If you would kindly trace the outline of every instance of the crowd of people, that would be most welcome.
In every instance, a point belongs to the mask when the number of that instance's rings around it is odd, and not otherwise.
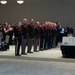
[[[67,35],[72,34],[73,36],[74,31],[72,27],[70,26],[63,26],[58,22],[55,23],[51,22],[44,22],[42,23],[38,22],[34,22],[34,19],[30,19],[28,23],[28,21],[25,17],[22,22],[18,22],[14,25],[6,23],[2,24],[0,24],[0,31],[1,41],[8,41],[6,40],[8,37],[9,41],[7,42],[8,44],[8,48],[9,50],[9,45],[13,44],[12,43],[12,39],[14,35],[15,39],[14,37],[15,45],[15,55],[18,56],[23,55],[27,55],[28,52],[29,53],[33,53],[31,50],[33,45],[33,51],[36,52],[37,52],[53,48],[57,46],[59,42],[63,42],[62,41],[63,36],[69,36]],[[26,52],[25,54],[26,50],[26,46],[28,47],[27,49],[27,53]],[[20,45],[21,47],[21,55],[20,52]],[[2,33],[2,37],[1,35]]]

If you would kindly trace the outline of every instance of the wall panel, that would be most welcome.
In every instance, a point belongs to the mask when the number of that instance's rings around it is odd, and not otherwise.
[[[6,0],[9,2],[5,5],[0,4],[0,22],[5,23],[3,22],[16,23],[17,21],[21,21],[24,17],[29,18],[27,19],[33,18],[37,21],[47,21],[45,20],[50,21],[54,21],[52,22],[61,21],[59,22],[63,25],[72,25],[74,29],[75,27],[74,23],[75,25],[75,0],[25,0],[25,3],[21,5],[18,4],[17,5],[16,0]]]

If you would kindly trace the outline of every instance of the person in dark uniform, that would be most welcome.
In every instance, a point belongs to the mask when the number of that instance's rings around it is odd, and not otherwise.
[[[27,27],[28,25],[28,20],[27,19],[23,19],[23,25],[21,26],[22,30],[22,44],[21,48],[22,46],[22,50],[21,54],[25,55],[28,54],[24,52],[26,52],[26,48],[28,35]]]
[[[17,36],[18,28],[17,30],[18,24],[17,22],[13,27],[14,36],[14,40],[15,48],[15,54],[16,56],[17,46],[17,38],[18,34]]]
[[[57,33],[56,24],[54,22],[53,27],[53,48],[57,46],[56,45]]]
[[[30,23],[28,25],[28,51],[26,52],[30,53],[34,53],[31,51],[33,45],[34,35],[35,32],[34,27],[34,19],[30,19]],[[33,49],[33,51],[34,51],[34,50]]]
[[[51,23],[50,25],[49,32],[50,44],[50,48],[52,48],[53,44],[53,24]]]
[[[38,22],[36,22],[34,28],[35,26],[35,30],[34,41],[34,52],[38,52],[39,50],[39,45],[40,33],[40,25],[39,27],[40,23]]]
[[[44,50],[47,50],[49,48],[48,43],[49,40],[48,35],[48,26],[47,28],[48,22],[45,22],[44,31]]]
[[[43,22],[40,26],[40,51],[43,51],[44,47],[44,24]]]
[[[18,22],[16,27],[13,29],[15,29],[14,32],[16,40],[15,49],[15,54],[16,56],[20,56],[20,48],[22,37],[22,31],[21,26],[21,22]]]

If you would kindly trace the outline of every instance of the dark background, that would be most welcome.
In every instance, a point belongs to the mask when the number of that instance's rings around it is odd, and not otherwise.
[[[27,18],[29,20],[30,18],[34,18],[36,20],[34,21],[39,21],[41,22],[46,21],[50,21],[54,22],[58,21],[62,24],[60,25],[71,25],[74,29],[75,27],[74,23],[75,25],[75,0],[24,0],[25,2],[21,5],[17,4],[16,1],[17,0],[6,0],[9,2],[5,5],[0,4],[0,23],[8,22],[11,23],[15,24],[16,22],[21,21],[22,21],[23,18]]]

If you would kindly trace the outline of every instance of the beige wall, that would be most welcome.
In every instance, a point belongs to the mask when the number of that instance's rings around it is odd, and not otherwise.
[[[61,21],[59,22],[63,25],[72,25],[74,29],[75,27],[74,25],[75,21],[75,0],[25,0],[25,3],[21,5],[17,4],[16,1],[17,0],[6,0],[9,2],[5,5],[0,4],[0,22],[4,23],[4,22],[8,21],[6,22],[12,23],[16,23],[17,21],[21,21],[24,17],[29,18],[27,19],[33,18],[37,21],[47,21],[45,20],[50,21],[54,21],[52,22]]]

